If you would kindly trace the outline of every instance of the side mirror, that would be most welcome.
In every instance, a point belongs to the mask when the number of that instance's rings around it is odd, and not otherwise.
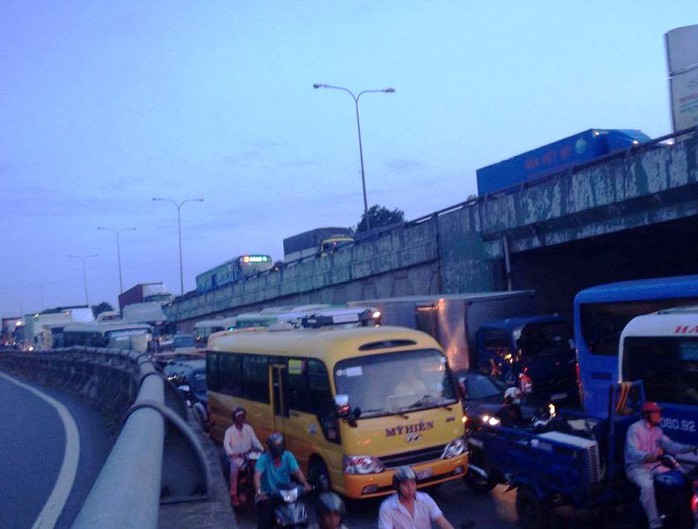
[[[467,396],[467,381],[466,377],[457,377],[456,384],[457,382],[457,387],[461,400],[465,400]]]
[[[349,403],[349,396],[345,394],[339,394],[335,396],[335,401],[337,416],[341,418],[352,427],[356,427],[356,420],[361,416],[361,409],[358,407],[352,409]]]

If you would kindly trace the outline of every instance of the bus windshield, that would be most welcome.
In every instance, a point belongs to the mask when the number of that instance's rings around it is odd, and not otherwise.
[[[457,403],[456,391],[444,356],[438,350],[428,349],[427,350],[409,351],[399,355],[393,354],[381,354],[348,359],[337,363],[334,371],[337,394],[347,394],[352,407],[361,409],[361,418],[374,417],[402,412],[420,410]]]
[[[650,400],[671,404],[679,404],[694,405],[698,404],[698,338],[678,337],[627,337],[624,342],[623,365],[623,380],[643,380],[647,397]]]

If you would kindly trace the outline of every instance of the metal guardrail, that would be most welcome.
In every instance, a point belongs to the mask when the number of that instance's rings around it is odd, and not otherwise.
[[[124,527],[157,528],[159,504],[209,499],[211,479],[204,452],[196,435],[186,423],[187,408],[174,386],[167,382],[147,356],[130,351],[76,347],[51,351],[27,353],[13,350],[0,350],[0,369],[21,378],[32,380],[42,385],[60,388],[90,400],[105,416],[110,427],[121,432],[91,491],[73,525],[74,529],[100,528],[107,529],[120,529]]]

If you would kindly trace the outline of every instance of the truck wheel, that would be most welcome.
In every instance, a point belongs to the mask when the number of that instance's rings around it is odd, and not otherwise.
[[[528,487],[521,487],[517,489],[516,502],[516,509],[519,521],[524,528],[529,529],[543,529],[548,527],[549,519],[549,515],[548,508],[544,501],[540,499],[532,488]]]

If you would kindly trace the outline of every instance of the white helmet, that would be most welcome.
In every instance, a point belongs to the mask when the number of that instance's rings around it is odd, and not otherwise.
[[[520,389],[516,387],[510,387],[504,392],[504,397],[505,401],[510,401],[514,403],[519,403],[521,398],[522,394]]]

